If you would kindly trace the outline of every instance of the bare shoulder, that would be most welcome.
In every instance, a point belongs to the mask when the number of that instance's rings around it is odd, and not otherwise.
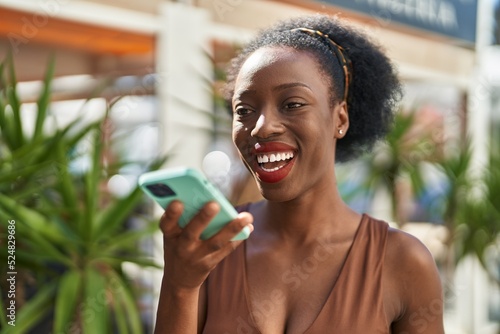
[[[398,229],[393,228],[389,228],[386,255],[386,261],[390,264],[396,265],[398,269],[406,268],[407,270],[426,269],[435,269],[435,262],[432,255],[424,244],[418,239],[412,235]],[[404,274],[405,270],[401,273]]]
[[[432,255],[423,243],[415,237],[398,229],[390,228],[388,234],[387,246],[385,258],[384,274],[386,285],[391,287],[390,297],[397,309],[396,315],[393,321],[393,328],[395,333],[419,333],[423,331],[435,333],[443,333],[442,317],[443,313],[443,299],[441,281],[435,262]]]
[[[391,277],[393,282],[399,289],[406,292],[408,288],[417,287],[424,284],[430,288],[437,284],[440,289],[440,279],[433,256],[422,242],[414,236],[400,230],[393,228],[389,228],[385,262],[385,268],[387,273]],[[433,282],[433,286],[428,285]]]

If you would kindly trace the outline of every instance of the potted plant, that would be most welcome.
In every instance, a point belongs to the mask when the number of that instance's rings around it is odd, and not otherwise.
[[[50,119],[51,85],[54,69],[54,61],[49,64],[37,105],[37,115],[33,133],[28,135],[21,116],[21,102],[16,91],[16,80],[13,62],[11,58],[0,65],[0,236],[2,245],[13,245],[1,253],[2,284],[8,283],[6,275],[16,283],[2,286],[0,321],[3,333],[41,332],[37,326],[48,320],[50,331],[57,334],[77,331],[85,333],[108,333],[116,330],[120,333],[142,333],[142,327],[133,284],[122,269],[123,262],[131,262],[143,267],[156,266],[155,262],[137,249],[137,241],[152,234],[157,228],[157,223],[144,222],[144,228],[132,230],[126,228],[127,219],[134,213],[143,196],[136,186],[126,197],[116,198],[104,189],[105,181],[127,162],[105,160],[109,144],[108,112],[98,121],[83,126],[79,118],[62,128],[50,132],[44,131]],[[75,148],[85,142],[93,148],[89,155],[90,167],[85,171],[77,174],[70,168],[77,157]],[[157,159],[147,169],[158,168],[165,159]],[[7,309],[13,303],[14,311]]]

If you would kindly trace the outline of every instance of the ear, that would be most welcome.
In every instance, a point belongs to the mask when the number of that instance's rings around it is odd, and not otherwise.
[[[334,111],[335,122],[334,123],[334,134],[335,138],[339,139],[343,138],[346,134],[348,130],[349,126],[349,117],[347,107],[347,102],[343,101],[337,105]]]

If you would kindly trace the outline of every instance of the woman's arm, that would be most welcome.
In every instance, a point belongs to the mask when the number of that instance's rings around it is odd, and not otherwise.
[[[198,289],[178,289],[175,287],[169,286],[163,278],[158,307],[157,318],[155,330],[155,334],[166,333],[198,333],[198,298],[199,294]]]
[[[417,239],[401,231],[392,230],[389,234],[388,251],[388,256],[390,272],[392,285],[399,299],[399,315],[392,324],[392,334],[411,334],[424,333],[443,334],[443,293],[439,274],[432,256],[425,246]]]
[[[200,293],[203,298],[202,285],[213,268],[242,242],[230,240],[246,226],[250,226],[251,230],[252,216],[248,213],[242,213],[213,237],[207,240],[201,240],[200,235],[211,220],[215,217],[219,210],[218,204],[211,202],[204,206],[185,228],[181,229],[177,223],[183,211],[182,203],[175,201],[169,205],[160,221],[160,227],[164,237],[164,259],[165,263],[155,330],[155,334],[194,334],[198,332],[199,323]],[[204,298],[200,299],[204,304]]]

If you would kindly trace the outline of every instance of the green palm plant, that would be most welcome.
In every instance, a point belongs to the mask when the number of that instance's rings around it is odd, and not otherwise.
[[[44,81],[43,89],[37,102],[37,114],[33,135],[27,135],[21,116],[21,102],[16,91],[16,78],[12,59],[0,64],[0,244],[6,245],[9,238],[9,225],[15,224],[15,253],[2,250],[0,256],[2,276],[9,272],[17,272],[15,328],[9,324],[5,312],[7,305],[0,305],[0,323],[3,333],[24,333],[35,330],[41,322],[49,320],[53,333],[67,333],[76,330],[86,333],[109,333],[115,329],[121,333],[139,333],[143,331],[133,285],[122,269],[123,262],[131,262],[143,267],[157,267],[155,263],[138,250],[137,243],[141,238],[152,235],[158,224],[146,222],[144,228],[133,230],[126,229],[126,221],[135,211],[143,196],[136,186],[126,197],[116,198],[104,191],[102,186],[125,162],[107,163],[104,158],[108,145],[106,138],[107,111],[105,117],[84,127],[79,119],[52,133],[44,131],[50,118],[49,110],[51,97],[50,88],[54,70],[54,61],[49,64]],[[74,173],[69,166],[76,160],[75,148],[86,141],[92,147],[89,169],[82,173]],[[148,167],[155,170],[165,159],[158,159]],[[7,260],[14,260],[15,264],[6,268]],[[0,302],[10,302],[4,294]],[[36,290],[31,296],[28,290]]]
[[[480,177],[474,178],[471,173],[472,153],[471,143],[467,139],[463,141],[458,149],[444,154],[435,143],[430,132],[415,131],[415,113],[399,113],[396,116],[393,128],[382,144],[375,147],[374,154],[360,160],[362,172],[356,171],[356,176],[363,174],[358,186],[344,192],[343,197],[351,201],[356,200],[359,195],[372,197],[377,189],[385,188],[390,195],[393,217],[399,225],[404,224],[405,218],[400,214],[401,199],[397,191],[399,182],[409,182],[413,192],[417,194],[428,186],[420,168],[425,164],[437,168],[441,173],[441,179],[446,186],[438,197],[434,199],[436,205],[428,209],[430,213],[437,213],[449,232],[446,241],[447,254],[444,260],[444,277],[447,282],[452,282],[455,266],[467,256],[471,255],[477,258],[493,280],[500,284],[500,278],[498,271],[500,264],[497,257],[492,260],[489,251],[494,246],[498,247],[500,240],[500,151],[492,149],[489,164]]]
[[[352,194],[347,194],[346,197],[355,197],[357,193],[361,192],[365,194],[367,191],[373,196],[376,190],[382,188],[386,190],[390,196],[392,213],[392,217],[398,225],[402,225],[406,222],[406,218],[401,207],[403,199],[398,192],[400,185],[403,180],[409,180],[413,191],[418,194],[424,187],[424,183],[421,170],[421,163],[432,160],[436,153],[436,145],[434,145],[430,133],[414,131],[416,120],[416,114],[413,112],[406,113],[401,111],[396,114],[394,124],[390,132],[386,136],[384,141],[375,147],[374,153],[369,156],[362,159],[361,163],[367,172],[359,188],[355,189]]]
[[[454,239],[455,242],[456,262],[460,261],[469,255],[475,256],[480,262],[493,281],[500,285],[500,278],[498,272],[500,265],[498,258],[494,259],[493,268],[488,260],[488,249],[494,246],[498,247],[500,231],[500,152],[492,150],[489,163],[488,168],[484,170],[480,180],[476,180],[475,185],[482,187],[482,191],[476,191],[473,196],[462,196],[460,203],[456,205],[455,210],[456,214],[455,225],[456,234]],[[466,194],[471,194],[470,186]]]
[[[469,206],[470,201],[469,196],[472,183],[470,177],[471,154],[470,141],[466,139],[463,144],[457,150],[437,161],[436,165],[443,175],[446,188],[442,195],[444,199],[439,213],[448,232],[448,235],[445,242],[446,248],[446,256],[444,260],[444,270],[445,280],[450,283],[453,279],[454,269],[460,256],[457,256],[457,249],[460,248],[461,241],[457,237],[457,232],[463,227],[459,222],[458,218]]]

